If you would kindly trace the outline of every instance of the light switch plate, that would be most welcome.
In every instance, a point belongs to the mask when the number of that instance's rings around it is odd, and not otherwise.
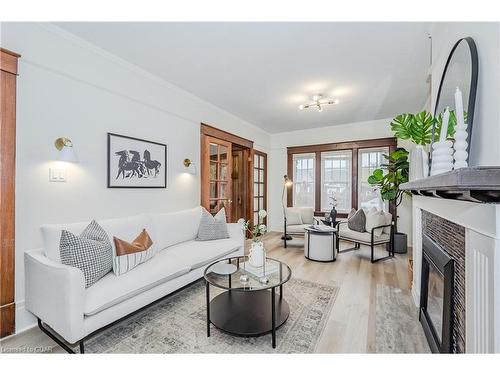
[[[66,170],[63,168],[50,168],[49,171],[49,181],[52,182],[66,182]]]

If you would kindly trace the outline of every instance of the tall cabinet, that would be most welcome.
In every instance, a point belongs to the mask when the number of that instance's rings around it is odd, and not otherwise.
[[[16,137],[16,88],[17,68],[19,55],[6,49],[0,48],[0,177],[0,338],[15,333],[15,236],[15,159]]]

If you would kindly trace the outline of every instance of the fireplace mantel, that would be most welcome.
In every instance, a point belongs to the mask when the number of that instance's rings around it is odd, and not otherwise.
[[[479,203],[500,203],[500,167],[470,167],[456,170],[402,184],[400,188],[411,192],[416,195],[428,196],[432,197],[461,200]]]

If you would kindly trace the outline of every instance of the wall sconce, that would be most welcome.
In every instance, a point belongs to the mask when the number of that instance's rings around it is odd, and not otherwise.
[[[54,143],[55,147],[59,151],[58,160],[62,162],[78,163],[78,159],[74,150],[74,148],[71,140],[65,137],[61,137],[56,139]],[[66,182],[66,167],[60,165],[49,168],[49,182]]]
[[[58,160],[68,162],[74,163],[78,163],[78,159],[74,150],[74,148],[72,142],[69,138],[61,137],[55,140],[55,146],[59,151],[59,153]]]
[[[190,159],[186,158],[185,160],[184,158],[183,164],[185,168],[185,172],[194,175],[196,175],[196,169],[195,165]]]

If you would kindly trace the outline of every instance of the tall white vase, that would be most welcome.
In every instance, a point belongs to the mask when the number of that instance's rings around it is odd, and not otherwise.
[[[416,148],[412,149],[410,152],[409,177],[409,181],[412,181],[424,178],[428,176],[428,172],[429,168],[428,163],[428,154],[425,148],[421,145],[417,145]]]

